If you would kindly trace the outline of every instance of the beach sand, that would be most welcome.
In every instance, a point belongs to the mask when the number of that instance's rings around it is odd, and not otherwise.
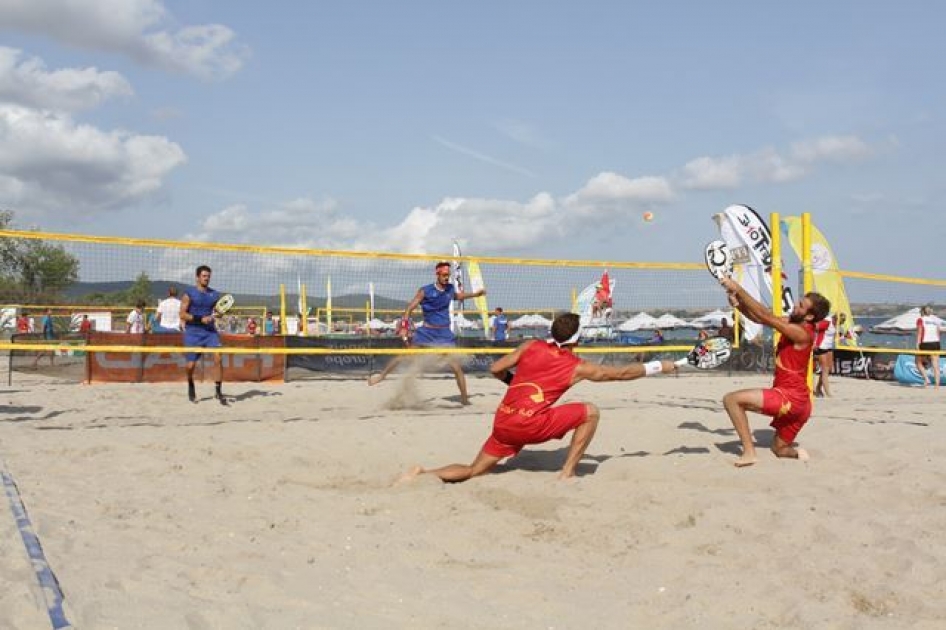
[[[413,463],[429,466],[470,461],[486,437],[504,385],[490,378],[470,378],[472,406],[461,407],[452,378],[399,376],[369,389],[363,380],[323,380],[274,385],[226,385],[233,404],[224,408],[211,400],[212,385],[198,386],[199,405],[188,404],[183,385],[79,385],[16,373],[0,416],[0,458],[15,481],[51,567],[61,583],[68,619],[80,628],[884,628],[943,628],[946,615],[946,392],[906,388],[889,383],[834,379],[835,398],[817,401],[815,415],[799,438],[812,457],[808,463],[776,459],[763,447],[757,466],[737,470],[732,464],[739,445],[719,401],[728,389],[767,386],[771,378],[757,375],[660,376],[627,383],[579,384],[564,400],[592,400],[602,409],[602,423],[574,481],[557,481],[567,442],[554,442],[528,449],[488,476],[449,486],[427,475],[409,484],[391,485]],[[0,510],[0,628],[50,627],[7,500]],[[767,447],[772,433],[762,415],[749,418],[759,442]]]

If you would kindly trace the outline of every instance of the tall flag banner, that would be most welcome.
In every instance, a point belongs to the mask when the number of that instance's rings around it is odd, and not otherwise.
[[[471,292],[477,292],[485,287],[478,261],[469,261],[467,271],[470,282],[470,286]],[[473,299],[474,303],[480,315],[484,331],[484,337],[488,339],[490,326],[487,298],[484,294]]]
[[[770,307],[772,303],[772,287],[771,272],[772,268],[771,233],[766,223],[751,207],[744,205],[731,205],[712,217],[719,227],[721,237],[726,243],[732,256],[738,279],[742,287],[755,299]],[[744,334],[747,340],[752,340],[762,333],[762,326],[743,317],[742,321]],[[794,306],[794,301],[790,287],[785,282],[782,292],[782,313],[790,313]]]
[[[453,253],[454,259],[451,265],[451,281],[457,293],[462,293],[464,288],[462,263],[460,259],[462,255],[458,242],[454,239],[453,244]],[[463,318],[463,305],[462,301],[453,300],[450,305],[450,313],[451,329],[456,335],[460,335],[460,323]]]
[[[831,302],[831,312],[836,315],[844,315],[844,325],[839,327],[840,343],[847,345],[855,345],[849,335],[855,325],[849,301],[835,256],[825,237],[815,225],[811,223],[811,264],[815,291],[825,296]],[[800,259],[802,258],[802,219],[796,215],[781,219],[781,230],[787,236],[792,247]]]

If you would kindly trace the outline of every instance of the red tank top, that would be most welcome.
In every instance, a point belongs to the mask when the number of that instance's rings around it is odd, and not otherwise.
[[[810,401],[810,392],[807,379],[807,371],[813,347],[814,333],[814,326],[808,322],[801,323],[808,335],[808,344],[800,349],[796,349],[793,342],[786,336],[782,334],[776,349],[775,370],[773,387],[780,390],[789,397],[805,401]]]
[[[530,410],[529,415],[553,405],[571,386],[575,368],[581,361],[570,349],[563,349],[550,342],[535,341],[526,347],[517,365],[514,379],[500,405],[500,411],[508,413],[520,410]]]

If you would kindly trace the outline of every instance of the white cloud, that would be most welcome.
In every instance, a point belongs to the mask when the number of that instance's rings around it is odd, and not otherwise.
[[[669,186],[662,178],[648,177],[631,180],[612,173],[603,173],[589,181],[581,190],[559,201],[545,191],[524,202],[475,198],[446,198],[433,207],[414,207],[398,224],[388,227],[356,222],[342,217],[333,204],[319,206],[310,200],[297,200],[295,210],[286,206],[254,213],[243,205],[228,207],[205,220],[196,239],[225,242],[256,243],[324,249],[343,249],[365,251],[392,251],[408,253],[442,253],[454,238],[473,243],[492,254],[521,252],[537,245],[581,233],[608,229],[614,222],[590,220],[596,218],[613,219],[616,213],[632,213],[673,198]],[[306,212],[302,219],[298,212]]]
[[[0,101],[29,107],[67,112],[91,108],[110,98],[131,96],[133,91],[129,83],[119,73],[110,71],[102,72],[94,68],[68,68],[49,71],[42,60],[35,57],[20,61],[21,51],[0,46]]]
[[[820,138],[793,143],[791,147],[791,154],[793,158],[801,162],[810,163],[821,161],[832,161],[844,163],[863,159],[871,156],[874,151],[862,140],[854,136],[828,136]]]
[[[575,191],[559,198],[543,191],[525,202],[479,198],[446,198],[434,206],[415,206],[397,224],[387,227],[344,219],[334,203],[318,204],[306,199],[293,202],[295,210],[287,206],[255,213],[243,205],[227,208],[205,220],[199,239],[329,249],[430,254],[443,253],[454,239],[474,244],[481,253],[493,255],[515,254],[571,237],[597,238],[610,235],[612,231],[633,224],[627,220],[637,217],[640,212],[672,204],[677,196],[674,181],[691,190],[737,188],[745,182],[781,183],[805,176],[817,162],[859,159],[868,153],[866,143],[851,139],[823,138],[793,145],[790,158],[768,148],[749,154],[715,158],[705,157],[687,162],[674,179],[660,176],[627,177],[615,172],[600,172]]]
[[[114,52],[125,55],[141,63],[205,78],[217,78],[229,76],[241,68],[246,52],[235,44],[235,33],[225,25],[211,24],[172,28],[173,18],[160,0],[4,0],[0,5],[0,29],[25,31],[44,35],[69,45],[87,49]]]
[[[91,126],[77,123],[68,115],[28,109],[19,105],[0,105],[0,168],[0,201],[26,213],[72,213],[78,215],[115,209],[137,203],[157,193],[169,172],[187,160],[180,146],[163,137],[136,135],[123,131],[106,132]]]
[[[749,154],[738,154],[720,157],[699,157],[685,164],[678,176],[680,184],[684,189],[699,190],[733,190],[746,183],[782,183],[797,180],[807,175],[819,163],[828,162],[842,164],[855,162],[871,156],[874,152],[867,143],[855,136],[826,136],[793,143],[786,156],[771,148],[764,148]]]
[[[357,238],[361,227],[356,221],[339,214],[335,200],[328,200],[320,203],[309,199],[301,198],[254,213],[244,204],[234,204],[208,217],[203,221],[197,234],[187,235],[188,239],[203,241],[215,241],[239,243],[261,243],[280,245],[302,246],[327,249],[339,248]]]

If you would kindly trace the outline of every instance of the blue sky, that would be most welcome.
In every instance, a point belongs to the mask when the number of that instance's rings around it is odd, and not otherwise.
[[[717,235],[709,216],[732,203],[750,204],[762,214],[811,212],[845,269],[933,278],[941,277],[940,245],[946,233],[943,114],[946,5],[935,2],[537,2],[225,2],[221,0],[0,0],[0,206],[16,211],[18,225],[66,232],[360,250],[447,252],[455,236],[468,254],[640,261],[700,261],[704,243]]]

